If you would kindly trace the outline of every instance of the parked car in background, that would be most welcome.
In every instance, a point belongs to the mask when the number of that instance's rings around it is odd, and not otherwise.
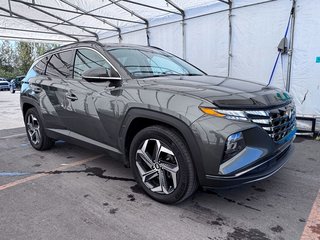
[[[10,92],[13,93],[15,93],[16,90],[20,90],[22,84],[22,80],[26,77],[24,76],[17,76],[17,77],[11,80],[10,88]]]
[[[10,90],[10,85],[8,81],[4,80],[0,80],[0,91],[6,91]]]
[[[38,58],[30,69],[22,85],[20,99],[27,135],[32,146],[39,151],[49,149],[57,138],[85,146],[95,146],[121,155],[126,165],[131,167],[137,182],[150,197],[164,203],[173,203],[180,202],[192,195],[199,185],[206,188],[218,188],[235,186],[264,179],[275,173],[287,162],[296,130],[294,102],[289,94],[283,90],[235,78],[208,75],[187,62],[169,53],[154,47],[114,44],[103,45],[96,42],[82,42],[55,49]]]

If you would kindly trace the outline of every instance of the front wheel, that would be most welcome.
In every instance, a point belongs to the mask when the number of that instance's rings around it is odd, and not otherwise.
[[[129,154],[130,162],[134,175],[138,183],[150,197],[160,202],[171,204],[183,201],[193,194],[197,187],[197,180],[190,153],[185,142],[178,132],[170,128],[162,126],[151,126],[140,131],[134,138],[131,145]]]
[[[25,117],[25,125],[27,134],[29,141],[33,148],[40,151],[50,149],[53,145],[54,143],[53,139],[49,138],[45,133],[43,124],[37,111],[36,108],[31,108],[26,112]]]

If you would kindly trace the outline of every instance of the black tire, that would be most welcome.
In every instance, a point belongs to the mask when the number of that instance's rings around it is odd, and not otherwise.
[[[149,196],[157,201],[168,204],[172,204],[184,201],[194,193],[198,186],[197,178],[190,153],[184,140],[178,132],[171,128],[159,125],[155,125],[146,128],[137,133],[132,142],[130,147],[129,156],[130,164],[135,178],[137,182]],[[158,193],[150,190],[148,186],[143,181],[138,169],[136,162],[138,161],[136,157],[138,151],[146,140],[148,139],[152,141],[155,139],[160,141],[174,153],[175,161],[177,164],[179,169],[176,174],[177,178],[176,188],[169,193]]]
[[[31,108],[29,109],[28,109],[25,115],[24,122],[25,120],[25,126],[27,134],[29,141],[33,148],[37,150],[42,151],[49,149],[54,145],[54,140],[48,137],[45,132],[44,127],[44,126],[36,108]],[[38,142],[34,142],[31,138],[31,136],[29,132],[28,119],[28,118],[32,116],[34,116],[36,119],[39,127],[37,131],[39,133],[41,133],[37,135],[40,136],[38,140]]]

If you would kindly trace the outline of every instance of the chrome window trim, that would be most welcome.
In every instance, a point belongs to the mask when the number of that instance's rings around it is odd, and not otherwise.
[[[58,50],[55,52],[50,52],[40,56],[35,60],[37,63],[41,60],[46,57],[49,57],[49,59],[47,63],[51,60],[51,57],[55,54],[56,54],[68,51],[76,51],[79,49],[85,49],[92,50],[99,54],[113,69],[117,72],[120,77],[114,78],[113,77],[107,78],[104,79],[116,79],[121,80],[122,78],[121,74],[119,72],[111,62],[103,55],[97,50],[91,47],[83,46],[78,46],[80,47],[75,47],[67,49],[59,50]],[[75,60],[75,55],[73,60],[74,62]],[[45,72],[46,74],[46,70],[45,68]],[[73,79],[75,79],[74,76]],[[78,79],[80,78],[75,78]],[[34,66],[33,64],[32,66]]]

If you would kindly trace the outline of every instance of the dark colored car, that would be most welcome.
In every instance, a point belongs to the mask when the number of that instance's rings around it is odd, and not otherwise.
[[[4,80],[0,80],[0,91],[6,91],[10,90],[10,85],[8,81]]]
[[[226,77],[210,76],[183,60],[158,48],[129,45],[104,45],[94,42],[82,42],[61,47],[47,53],[36,60],[24,80],[21,91],[21,106],[30,143],[37,150],[49,149],[57,138],[88,147],[95,146],[119,154],[126,165],[131,167],[137,181],[149,196],[161,202],[174,203],[181,201],[192,195],[199,185],[205,188],[220,188],[231,187],[263,179],[278,171],[286,162],[292,149],[291,144],[295,135],[295,108],[292,99],[287,92],[274,88],[247,81]]]
[[[11,80],[10,83],[11,83],[10,86],[10,91],[11,93],[15,93],[15,91],[20,89],[22,84],[22,82],[25,77],[26,76],[17,76],[17,77]]]

